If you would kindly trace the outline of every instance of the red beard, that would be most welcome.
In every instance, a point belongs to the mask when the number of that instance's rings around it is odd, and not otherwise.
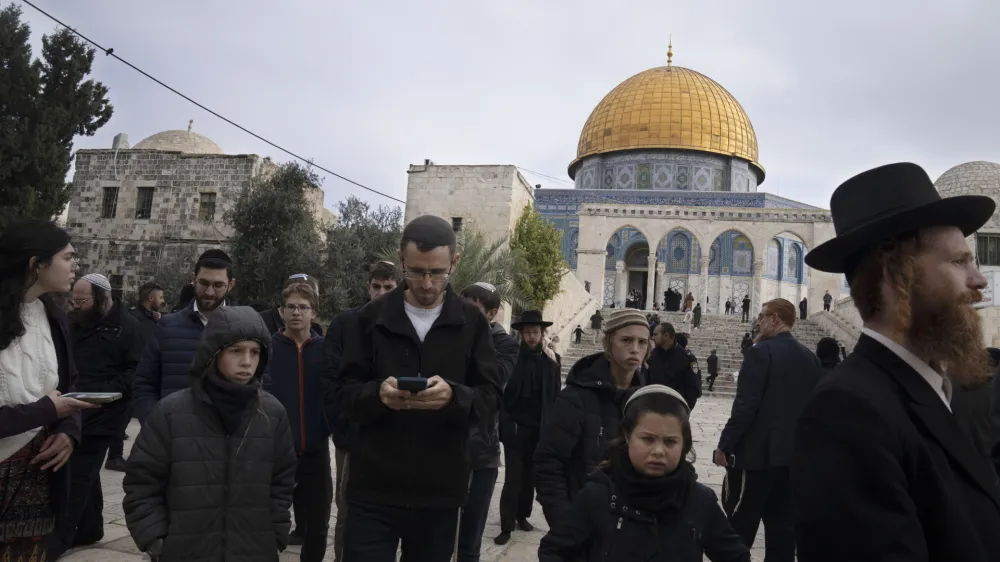
[[[929,290],[918,278],[913,284],[910,301],[911,311],[911,321],[906,332],[906,337],[914,348],[922,351],[930,364],[936,368],[944,367],[953,383],[961,385],[972,385],[983,382],[991,376],[993,369],[983,342],[983,335],[980,315],[972,304],[982,301],[982,293],[977,290],[966,292],[954,299],[945,299]]]

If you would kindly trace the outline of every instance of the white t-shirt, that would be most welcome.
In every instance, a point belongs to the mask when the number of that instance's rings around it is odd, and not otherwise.
[[[414,306],[404,300],[404,309],[412,324],[417,334],[420,341],[423,342],[427,333],[440,315],[443,307],[443,302],[435,308],[422,308]]]

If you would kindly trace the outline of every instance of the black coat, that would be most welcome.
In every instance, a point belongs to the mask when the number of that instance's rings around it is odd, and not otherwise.
[[[128,314],[135,320],[140,336],[144,346],[148,340],[152,338],[155,328],[158,322],[153,312],[141,306],[129,308]]]
[[[347,501],[412,508],[458,508],[464,503],[468,490],[470,464],[467,451],[471,427],[480,419],[492,419],[499,406],[502,390],[489,324],[478,307],[447,288],[440,315],[421,343],[404,309],[405,282],[391,292],[372,301],[358,311],[355,322],[344,330],[345,343],[339,371],[335,380],[335,399],[348,417],[358,425],[357,439],[351,450],[351,475],[346,488]],[[452,386],[452,401],[438,411],[392,410],[380,400],[379,387],[387,377],[436,376],[442,377]]]
[[[678,562],[702,562],[704,553],[712,562],[750,562],[750,555],[740,538],[730,526],[713,489],[696,482],[683,507],[668,518],[630,509],[630,502],[606,470],[597,470],[590,475],[586,484],[572,503],[572,508],[564,519],[557,522],[543,538],[538,551],[538,562],[575,562],[582,559],[588,562],[629,562],[633,561]]]
[[[676,343],[670,350],[657,346],[652,352],[647,362],[648,383],[653,384],[661,384],[677,390],[685,399],[690,408],[693,408],[700,394],[700,382],[690,355],[685,349]]]
[[[73,331],[75,363],[80,375],[75,389],[80,392],[111,392],[123,394],[121,399],[98,408],[83,411],[83,435],[93,435],[114,436],[119,434],[122,427],[128,423],[133,375],[142,353],[144,343],[138,323],[116,300],[107,314],[89,329]]]
[[[707,364],[707,368],[710,375],[718,375],[718,355],[714,354],[710,354],[706,360]]]
[[[995,381],[995,377],[986,382],[970,386],[954,385],[951,403],[954,418],[963,434],[970,439],[982,457],[988,461],[991,467],[995,469],[993,460],[994,450],[1000,442],[1000,433],[993,427],[991,416]]]
[[[504,391],[504,401],[500,417],[500,435],[505,444],[518,433],[519,418],[522,425],[530,425],[529,418],[536,412],[526,412],[519,399],[522,395],[522,385],[531,385],[528,377],[539,376],[538,386],[541,390],[541,395],[537,397],[540,403],[542,418],[546,415],[559,394],[562,384],[560,358],[557,353],[557,360],[550,359],[543,351],[532,351],[519,345],[513,374]]]
[[[789,466],[791,461],[797,421],[822,374],[822,369],[816,356],[786,331],[758,343],[747,350],[738,377],[736,397],[733,404],[730,418],[721,434],[718,447],[727,454],[735,457],[734,469],[763,469]]]
[[[152,336],[146,343],[145,351],[135,372],[133,382],[133,411],[135,416],[142,422],[159,400],[174,392],[188,388],[190,384],[189,369],[201,339],[204,327],[199,315],[194,309],[194,300],[183,310],[162,317],[155,329]]]
[[[328,328],[324,347],[325,363],[324,368],[321,372],[321,380],[324,406],[327,419],[331,423],[332,440],[338,450],[349,452],[353,445],[357,429],[340,406],[335,397],[335,384],[344,352],[345,338],[345,329],[350,329],[356,325],[358,308],[343,310],[333,318]]]
[[[563,518],[583,485],[586,475],[593,471],[605,455],[607,445],[619,436],[622,408],[631,391],[617,391],[612,382],[609,362],[601,352],[580,359],[571,369],[564,387],[542,421],[539,440],[534,456],[535,479],[538,498],[550,526]],[[632,381],[633,389],[645,385],[643,373],[637,372]]]
[[[875,339],[862,335],[851,356],[821,382],[799,421],[790,481],[796,498],[798,558],[800,562],[879,561],[987,562],[1000,560],[1000,501],[995,480],[986,462],[960,430],[951,413],[931,386],[908,364]]]
[[[469,454],[473,470],[488,468],[498,468],[500,464],[500,442],[499,411],[490,418],[482,418],[471,428],[470,437]],[[504,386],[509,381],[518,357],[519,344],[511,335],[504,330],[502,325],[494,323],[491,327],[491,335],[496,354],[496,359],[498,374]]]
[[[296,452],[327,450],[329,446],[330,427],[324,410],[321,374],[326,367],[324,354],[325,342],[323,337],[315,334],[299,348],[295,341],[281,333],[275,333],[271,335],[272,355],[265,371],[271,380],[270,391],[285,409],[290,421]]]

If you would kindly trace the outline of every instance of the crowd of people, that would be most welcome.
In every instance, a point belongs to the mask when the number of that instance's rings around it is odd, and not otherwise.
[[[1000,492],[997,488],[998,412],[991,411],[999,350],[984,350],[979,315],[973,308],[986,284],[964,239],[993,215],[991,199],[969,196],[941,199],[920,167],[899,163],[862,173],[836,189],[831,206],[837,236],[810,252],[805,261],[816,270],[846,274],[865,327],[852,354],[828,337],[812,352],[790,334],[802,310],[783,298],[765,302],[743,341],[736,398],[711,460],[727,470],[721,497],[697,478],[691,430],[702,389],[701,372],[683,331],[632,308],[593,313],[590,327],[603,349],[570,365],[566,381],[542,311],[523,310],[508,332],[495,320],[502,305],[498,289],[485,281],[455,289],[448,281],[459,259],[451,223],[430,215],[414,218],[403,230],[396,262],[378,261],[367,270],[368,303],[335,316],[324,333],[318,322],[320,284],[310,274],[290,272],[278,305],[237,306],[229,299],[237,282],[233,263],[223,250],[208,250],[193,264],[190,300],[164,315],[163,290],[152,282],[142,287],[136,307],[125,308],[104,275],[94,271],[78,278],[75,252],[68,234],[48,221],[21,221],[0,235],[0,561],[58,560],[67,550],[103,539],[101,468],[124,471],[124,517],[135,545],[155,561],[274,561],[289,544],[301,545],[301,561],[324,560],[332,508],[337,507],[333,558],[353,562],[415,562],[478,561],[503,449],[506,477],[500,493],[500,546],[534,526],[530,519],[536,498],[549,528],[538,548],[539,561],[630,560],[747,562],[762,522],[768,561],[910,560],[987,562],[1000,559]],[[133,416],[142,424],[127,459],[122,455],[126,425]],[[706,358],[709,390],[720,372],[715,350]]]

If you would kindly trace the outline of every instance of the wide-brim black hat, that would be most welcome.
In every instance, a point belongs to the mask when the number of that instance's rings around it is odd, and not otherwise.
[[[548,322],[543,320],[542,312],[537,310],[528,310],[522,314],[518,322],[512,323],[511,327],[516,330],[521,330],[523,326],[537,325],[546,328],[552,325],[552,322]]]
[[[967,195],[942,198],[927,174],[920,166],[910,163],[897,163],[879,167],[859,174],[840,185],[832,195],[830,205],[836,236],[808,252],[804,260],[807,265],[818,270],[833,273],[847,273],[851,263],[862,251],[898,235],[936,226],[953,226],[959,228],[966,237],[981,228],[993,214],[996,204],[989,196]]]

